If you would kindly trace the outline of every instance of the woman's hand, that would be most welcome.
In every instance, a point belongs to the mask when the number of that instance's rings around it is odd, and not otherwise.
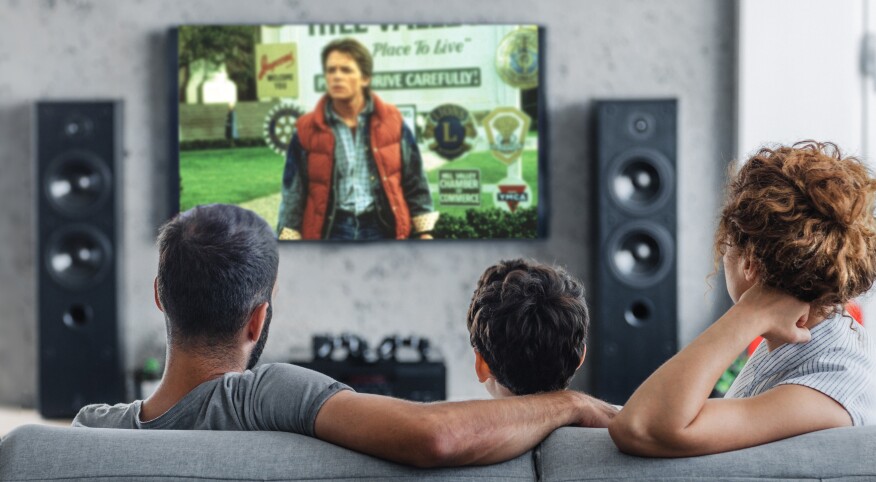
[[[810,310],[809,304],[777,289],[768,287],[761,283],[757,283],[742,294],[735,308],[742,311],[754,321],[758,323],[758,330],[764,338],[776,344],[789,343],[807,343],[811,337],[809,329],[804,326],[808,322]]]

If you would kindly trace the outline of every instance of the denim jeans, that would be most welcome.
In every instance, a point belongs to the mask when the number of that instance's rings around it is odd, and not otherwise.
[[[335,215],[331,230],[327,239],[334,240],[348,240],[365,241],[386,239],[390,237],[387,233],[385,228],[381,225],[377,216],[373,211],[356,216],[349,212],[337,210]]]

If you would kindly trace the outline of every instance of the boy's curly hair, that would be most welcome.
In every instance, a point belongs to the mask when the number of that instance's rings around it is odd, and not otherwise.
[[[589,323],[589,316],[582,285],[563,269],[520,259],[503,261],[486,269],[478,283],[467,314],[467,322],[472,346],[480,353],[498,382],[516,395],[566,389],[583,356]]]
[[[732,176],[727,188],[727,199],[721,214],[715,238],[715,259],[717,264],[729,246],[733,246],[755,261],[758,277],[765,285],[782,290],[812,305],[814,315],[825,317],[840,311],[846,302],[870,289],[876,277],[876,219],[874,215],[874,197],[876,182],[862,162],[855,157],[844,157],[835,144],[804,141],[790,147],[762,148]]]

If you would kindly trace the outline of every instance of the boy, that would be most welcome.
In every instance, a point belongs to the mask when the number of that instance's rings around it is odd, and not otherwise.
[[[467,315],[467,324],[476,359],[475,368],[479,380],[494,398],[566,389],[573,375],[583,362],[586,351],[585,341],[589,324],[589,316],[581,284],[562,269],[520,259],[503,261],[486,269],[478,282]]]

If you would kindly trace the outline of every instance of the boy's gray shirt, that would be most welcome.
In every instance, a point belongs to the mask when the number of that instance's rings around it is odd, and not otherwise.
[[[202,383],[186,395],[175,405],[162,415],[150,421],[141,421],[139,417],[142,401],[111,406],[104,404],[90,405],[81,409],[73,422],[74,427],[195,430],[282,431],[313,436],[315,419],[324,402],[334,394],[349,387],[322,374],[295,365],[279,363],[259,366],[254,370],[241,373],[228,373],[219,378]]]

